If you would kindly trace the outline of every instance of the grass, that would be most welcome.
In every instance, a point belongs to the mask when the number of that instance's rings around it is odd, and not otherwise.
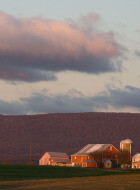
[[[140,184],[140,174],[128,174],[126,175],[120,175],[99,176],[89,177],[77,178],[57,179],[32,180],[20,181],[4,181],[0,183],[0,189],[19,190],[67,190],[93,190],[139,190]]]
[[[17,181],[38,179],[45,179],[64,178],[72,178],[81,177],[100,176],[117,175],[136,174],[140,174],[140,170],[116,170],[110,169],[112,170],[103,169],[83,168],[63,167],[55,167],[48,166],[28,165],[0,165],[0,181]]]

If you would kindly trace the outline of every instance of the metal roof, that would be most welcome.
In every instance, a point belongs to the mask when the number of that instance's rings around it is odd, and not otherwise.
[[[140,158],[140,153],[136,153],[138,154],[136,154],[131,158]]]
[[[84,160],[88,163],[98,163],[94,160]]]
[[[78,153],[76,153],[72,155],[87,155],[92,152],[101,151],[103,151],[107,149],[111,144],[87,144],[87,145],[77,152]]]
[[[66,153],[58,152],[46,152],[52,157],[69,157]]]
[[[106,159],[104,163],[109,163],[107,164],[112,163],[108,158],[107,161]]]
[[[56,162],[69,163],[72,161],[69,159],[58,159],[54,158],[51,160],[54,160]]]

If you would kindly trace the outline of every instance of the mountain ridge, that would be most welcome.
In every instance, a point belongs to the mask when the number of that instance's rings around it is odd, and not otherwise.
[[[28,162],[30,153],[30,143],[31,145],[31,152],[33,160],[38,160],[45,152],[50,151],[65,152],[70,155],[76,152],[80,149],[87,144],[112,144],[118,149],[120,141],[129,138],[133,141],[133,153],[140,151],[140,113],[121,113],[89,112],[83,113],[56,113],[32,115],[0,115],[0,159],[2,163],[5,159],[5,162],[24,162],[22,161]]]

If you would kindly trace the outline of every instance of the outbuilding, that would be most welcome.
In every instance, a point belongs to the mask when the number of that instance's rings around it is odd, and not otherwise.
[[[132,158],[132,168],[136,168],[140,169],[140,153],[135,154]]]
[[[112,168],[112,162],[108,159],[104,161],[104,168]]]
[[[39,165],[63,165],[70,164],[71,160],[70,162],[69,157],[66,153],[58,152],[47,152],[40,158],[39,163]]]
[[[97,162],[94,160],[85,160],[85,162],[83,162],[83,167],[93,168],[97,168]]]

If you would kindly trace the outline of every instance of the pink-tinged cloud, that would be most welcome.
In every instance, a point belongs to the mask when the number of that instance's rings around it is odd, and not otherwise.
[[[15,18],[12,16],[2,12],[0,12],[0,69],[4,72],[0,72],[0,79],[17,80],[22,80],[29,81],[31,80],[27,80],[30,72],[33,76],[40,76],[38,77],[30,81],[42,80],[50,80],[54,79],[54,75],[47,77],[48,72],[56,72],[68,70],[72,70],[81,72],[94,73],[113,72],[121,70],[121,65],[115,60],[122,55],[122,48],[115,40],[113,32],[105,32],[99,31],[96,27],[96,22],[100,19],[99,15],[94,13],[90,13],[86,16],[80,18],[78,22],[73,23],[57,21],[49,19],[37,18]],[[16,76],[12,71],[16,70]],[[42,74],[42,72],[46,72],[46,76]],[[35,71],[35,75],[33,74]]]
[[[140,32],[140,29],[139,29],[134,32]]]

